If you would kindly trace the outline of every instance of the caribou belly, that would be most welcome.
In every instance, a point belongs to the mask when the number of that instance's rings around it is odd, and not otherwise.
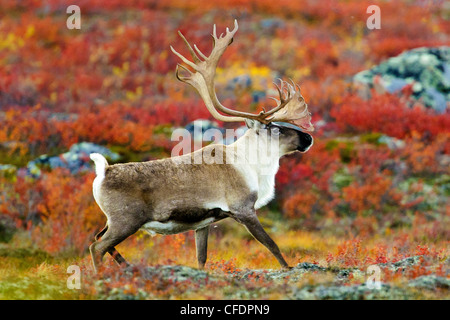
[[[185,232],[191,230],[195,230],[203,228],[218,220],[214,217],[210,217],[203,220],[197,222],[191,223],[175,221],[172,220],[165,222],[154,221],[148,222],[141,227],[141,229],[146,231],[152,235],[159,234],[167,235],[180,233]]]

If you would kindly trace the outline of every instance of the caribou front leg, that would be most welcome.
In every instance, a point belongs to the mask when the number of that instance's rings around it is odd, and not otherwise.
[[[284,269],[291,269],[288,264],[283,257],[279,248],[277,245],[265,231],[257,217],[255,209],[251,209],[232,216],[235,220],[244,225],[251,235],[262,244],[273,254],[280,264]]]

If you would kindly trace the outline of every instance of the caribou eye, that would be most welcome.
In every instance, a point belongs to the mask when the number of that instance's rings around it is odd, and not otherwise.
[[[272,127],[271,130],[271,134],[276,136],[280,135],[280,129],[277,127]]]

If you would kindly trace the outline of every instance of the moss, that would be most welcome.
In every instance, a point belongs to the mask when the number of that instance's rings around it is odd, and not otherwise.
[[[380,145],[381,144],[379,140],[383,135],[381,133],[373,132],[371,133],[367,133],[360,136],[360,141],[363,143],[368,143],[376,145]]]
[[[335,140],[331,140],[326,143],[325,148],[327,151],[331,151],[338,147],[339,143],[339,141]]]
[[[127,162],[140,162],[144,160],[148,154],[146,153],[137,153],[129,150],[129,148],[125,146],[115,145],[114,145],[110,147],[111,151],[120,155],[120,161],[116,161],[116,163],[118,162],[124,163]],[[115,162],[110,159],[107,158],[108,162],[112,164],[115,163]]]
[[[28,153],[25,155],[21,155],[17,152],[12,153],[8,150],[4,148],[0,147],[0,155],[1,163],[4,164],[9,164],[13,165],[17,167],[25,167],[28,162],[29,161],[33,159],[32,155]]]
[[[0,281],[0,299],[17,300],[57,300],[78,299],[78,290],[68,290],[65,282],[58,279],[50,279],[47,277],[34,276],[30,275],[25,277],[18,278],[14,277],[5,278]]]
[[[37,265],[46,262],[53,262],[54,258],[46,252],[39,249],[21,248],[0,248],[0,259],[4,258],[13,263],[17,268],[21,269],[29,267],[31,265]]]
[[[340,157],[342,162],[345,163],[349,163],[353,157],[355,153],[354,149],[356,144],[352,141],[331,140],[326,143],[325,148],[327,151],[331,151],[337,149],[335,148],[339,148]]]
[[[155,126],[153,130],[153,134],[162,134],[166,136],[166,137],[170,139],[173,130],[173,126],[169,124],[165,124],[163,125],[159,125]]]
[[[342,170],[338,172],[336,172],[333,176],[333,182],[335,186],[339,189],[341,189],[348,186],[352,183],[354,179],[352,175],[349,174]]]

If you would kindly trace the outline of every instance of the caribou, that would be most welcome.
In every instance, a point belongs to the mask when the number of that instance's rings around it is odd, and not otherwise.
[[[212,144],[191,153],[153,161],[124,163],[110,165],[101,154],[96,153],[89,155],[95,164],[96,177],[93,183],[93,197],[107,219],[106,225],[95,237],[95,242],[91,244],[90,251],[95,271],[99,270],[104,254],[109,253],[119,265],[130,266],[114,247],[139,230],[145,230],[152,234],[168,235],[194,230],[198,268],[203,268],[207,259],[207,244],[210,225],[224,219],[230,218],[245,226],[251,235],[268,249],[278,261],[282,268],[290,268],[277,245],[266,232],[258,219],[256,211],[274,198],[275,190],[275,179],[281,156],[295,152],[306,152],[313,144],[313,138],[308,132],[313,131],[310,114],[299,87],[292,81],[280,80],[278,84],[274,82],[279,97],[274,99],[277,105],[271,109],[254,114],[226,107],[220,102],[216,94],[214,81],[218,62],[238,30],[238,24],[235,19],[233,31],[228,29],[218,37],[215,24],[212,35],[213,47],[208,57],[196,45],[192,47],[183,35],[179,33],[192,57],[192,62],[171,47],[172,52],[184,63],[177,65],[176,72],[177,79],[194,87],[212,116],[220,122],[245,122],[248,128],[244,135],[229,145]],[[201,163],[192,160],[198,156],[202,159]]]

